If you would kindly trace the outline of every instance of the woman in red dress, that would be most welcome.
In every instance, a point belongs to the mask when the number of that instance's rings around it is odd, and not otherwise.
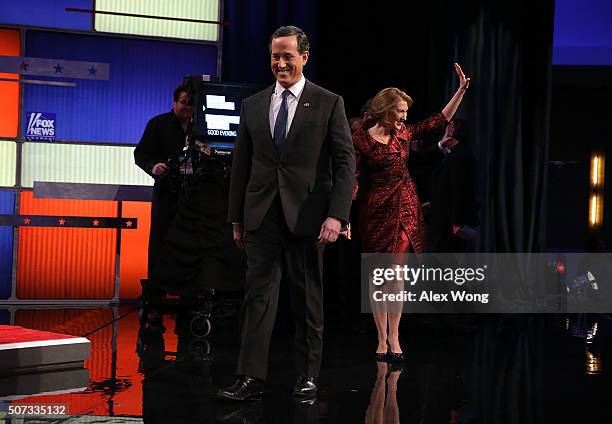
[[[453,117],[471,80],[465,76],[459,64],[454,64],[459,80],[459,88],[441,112],[416,124],[405,124],[407,111],[413,102],[407,94],[396,88],[384,88],[373,99],[371,109],[361,128],[353,134],[358,177],[361,172],[366,172],[369,183],[367,189],[358,194],[362,199],[359,220],[359,228],[365,253],[401,253],[413,252],[420,253],[424,251],[424,222],[415,184],[409,174],[407,167],[411,140],[443,126]],[[394,307],[382,307],[379,303],[372,308],[378,334],[377,360],[403,360],[403,355],[398,337],[398,330],[403,304],[394,301]],[[403,281],[391,285],[386,290],[398,291],[403,288]],[[357,196],[359,188],[356,183],[353,198]],[[446,149],[444,141],[439,144],[440,149]]]

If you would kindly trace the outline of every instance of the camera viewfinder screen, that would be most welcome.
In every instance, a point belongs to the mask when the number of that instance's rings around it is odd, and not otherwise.
[[[215,82],[203,82],[199,93],[197,109],[197,136],[212,147],[231,148],[237,135],[240,121],[240,113],[242,100],[257,92],[261,87],[256,86]]]

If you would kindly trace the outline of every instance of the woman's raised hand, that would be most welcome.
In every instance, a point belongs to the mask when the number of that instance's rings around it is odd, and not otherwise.
[[[459,78],[459,86],[458,91],[464,92],[469,87],[470,79],[470,78],[465,76],[464,72],[462,70],[461,66],[457,63],[454,64],[455,70]]]

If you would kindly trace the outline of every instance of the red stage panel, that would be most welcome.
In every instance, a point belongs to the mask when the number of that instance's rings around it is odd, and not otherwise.
[[[0,81],[0,137],[14,138],[17,137],[18,121],[19,84],[14,82]],[[20,33],[16,30],[0,29],[0,56],[20,56]],[[8,78],[15,79],[19,78],[19,74],[12,74],[0,73],[0,78]]]
[[[126,386],[124,390],[116,393],[114,400],[115,405],[114,413],[119,416],[123,415],[134,416],[138,416],[142,414],[142,409],[143,389],[142,385],[143,375],[139,371],[140,359],[134,351],[137,344],[137,340],[139,329],[138,315],[135,312],[119,322],[119,328],[117,340],[117,347],[120,352],[134,352],[133,354],[127,355],[119,355],[117,358],[117,376],[125,378],[133,384]],[[168,333],[174,334],[171,330],[163,334],[166,340]],[[170,350],[170,347],[166,346],[166,350]]]
[[[113,297],[115,260],[116,229],[44,228],[28,228],[20,227],[18,244],[17,297],[21,299],[109,299]],[[117,203],[113,201],[87,201],[44,199],[34,199],[31,192],[23,192],[20,201],[20,214],[60,215],[73,216],[101,216],[112,217],[117,215]]]
[[[143,387],[142,383],[143,377],[142,371],[139,371],[140,359],[135,353],[127,355],[125,354],[117,356],[117,376],[125,378],[133,384],[126,386],[125,390],[116,393],[114,400],[115,407],[114,412],[117,416],[127,415],[128,416],[138,416],[142,414]],[[120,352],[134,352],[137,341],[139,326],[138,317],[136,313],[132,313],[127,317],[119,321],[119,329],[117,341],[117,345]],[[163,335],[165,351],[170,352],[177,352],[178,342],[178,337],[175,331],[166,331]],[[169,361],[172,360],[171,356],[166,356],[165,360]]]
[[[147,254],[150,223],[151,202],[123,202],[122,211],[123,217],[138,218],[138,228],[135,230],[122,230],[121,240],[120,287],[120,299],[136,299],[140,294],[140,279],[147,277]]]

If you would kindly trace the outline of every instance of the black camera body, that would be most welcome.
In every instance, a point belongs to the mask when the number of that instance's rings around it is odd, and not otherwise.
[[[175,184],[181,184],[195,176],[208,175],[227,179],[230,175],[234,144],[238,132],[241,104],[243,99],[260,90],[261,86],[220,82],[215,77],[206,75],[184,76],[183,83],[188,87],[189,99],[189,104],[193,107],[194,113],[189,125],[183,150],[167,161]]]
[[[185,147],[194,149],[204,154],[206,159],[210,159],[226,161],[232,157],[235,139],[238,133],[242,101],[262,88],[258,85],[243,84],[220,82],[214,77],[204,75],[185,77],[183,81],[189,88],[190,99],[189,104],[193,106],[194,113],[189,130],[189,136]]]

